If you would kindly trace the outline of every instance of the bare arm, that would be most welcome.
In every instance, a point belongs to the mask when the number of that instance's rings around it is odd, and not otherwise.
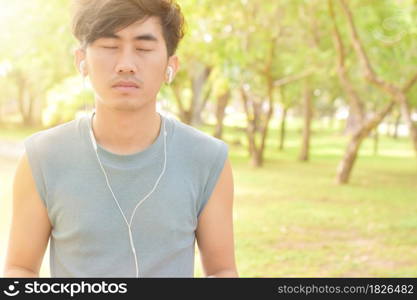
[[[233,178],[231,166],[229,159],[227,159],[223,170],[215,187],[211,196],[203,210],[199,218],[198,225],[196,232],[196,237],[201,256],[202,266],[207,277],[239,277],[238,274],[235,261],[233,231],[233,214],[232,214],[234,190],[233,183]]]
[[[48,242],[52,227],[49,221],[47,211],[37,191],[28,160],[27,155],[23,154],[18,163],[13,183],[13,201],[12,222],[10,232],[7,254],[4,271],[4,277],[39,277],[39,272]]]

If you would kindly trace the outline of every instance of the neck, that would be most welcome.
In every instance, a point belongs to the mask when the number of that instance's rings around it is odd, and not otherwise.
[[[92,126],[94,135],[97,143],[108,151],[118,154],[125,155],[132,154],[143,150],[150,146],[156,139],[161,129],[161,118],[158,112],[157,113],[154,106],[151,110],[124,111],[110,110],[105,107],[96,105],[96,112],[93,119]]]

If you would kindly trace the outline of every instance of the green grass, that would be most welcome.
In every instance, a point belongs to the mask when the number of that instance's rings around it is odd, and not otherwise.
[[[311,143],[310,162],[301,162],[297,160],[300,142],[300,131],[290,124],[285,150],[281,152],[277,150],[278,133],[273,128],[269,134],[264,168],[255,169],[249,165],[244,132],[226,127],[224,138],[229,145],[235,183],[234,222],[236,256],[239,274],[243,277],[417,277],[417,161],[409,139],[401,138],[396,140],[380,135],[378,155],[373,154],[373,142],[370,138],[365,141],[348,185],[339,186],[335,182],[336,169],[346,145],[347,138],[339,134],[337,130],[322,128],[315,124]],[[0,162],[2,216],[9,214],[11,175],[15,162]],[[203,276],[198,254],[196,250],[196,276]],[[4,237],[5,232],[4,220],[8,218],[2,218],[0,235]],[[210,133],[214,131],[210,125],[200,128]],[[47,267],[43,265],[43,275],[48,275]],[[240,141],[243,145],[236,145],[234,141]]]
[[[238,269],[241,276],[246,277],[387,277],[417,276],[417,161],[409,139],[401,138],[396,140],[380,135],[379,152],[374,156],[372,139],[368,138],[364,143],[352,174],[350,184],[341,186],[335,183],[336,169],[348,139],[333,130],[316,128],[312,137],[310,162],[301,162],[297,160],[300,142],[300,132],[294,128],[287,135],[287,146],[283,152],[276,151],[278,136],[277,130],[270,130],[264,168],[256,169],[249,166],[246,148],[232,145],[231,141],[239,140],[246,145],[246,138],[228,129],[225,133],[225,139],[231,147],[230,157],[233,165],[235,184],[235,241]],[[206,125],[205,130],[212,132],[212,128]]]

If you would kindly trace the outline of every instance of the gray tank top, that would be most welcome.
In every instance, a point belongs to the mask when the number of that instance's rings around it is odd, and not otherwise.
[[[128,229],[107,185],[97,160],[88,132],[90,119],[86,116],[33,134],[23,141],[38,192],[48,211],[48,216],[53,227],[50,239],[50,277],[135,277],[135,261],[130,246]],[[166,170],[154,192],[137,208],[132,224],[132,231],[141,277],[194,277],[195,234],[198,219],[214,188],[228,155],[228,145],[222,141],[164,114],[160,113],[167,130],[167,159]],[[121,155],[108,151],[98,144],[98,153],[114,193],[125,216],[129,219],[137,202],[149,193],[162,170],[164,161],[163,134],[161,129],[156,140],[144,150],[130,155]]]

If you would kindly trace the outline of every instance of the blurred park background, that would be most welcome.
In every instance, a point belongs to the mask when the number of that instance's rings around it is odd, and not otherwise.
[[[235,183],[234,220],[236,256],[240,277],[417,277],[417,0],[411,0],[179,0],[187,21],[187,33],[178,50],[182,68],[171,86],[164,86],[158,98],[158,109],[229,143]],[[74,119],[84,108],[84,100],[92,108],[95,102],[91,89],[83,89],[82,79],[74,65],[73,52],[78,45],[70,32],[70,0],[32,0],[18,1],[0,0],[0,213],[0,267],[3,268],[11,219],[12,182],[18,157],[23,151],[22,140],[30,134]],[[49,276],[48,249],[40,275]],[[196,276],[203,275],[196,250]]]

